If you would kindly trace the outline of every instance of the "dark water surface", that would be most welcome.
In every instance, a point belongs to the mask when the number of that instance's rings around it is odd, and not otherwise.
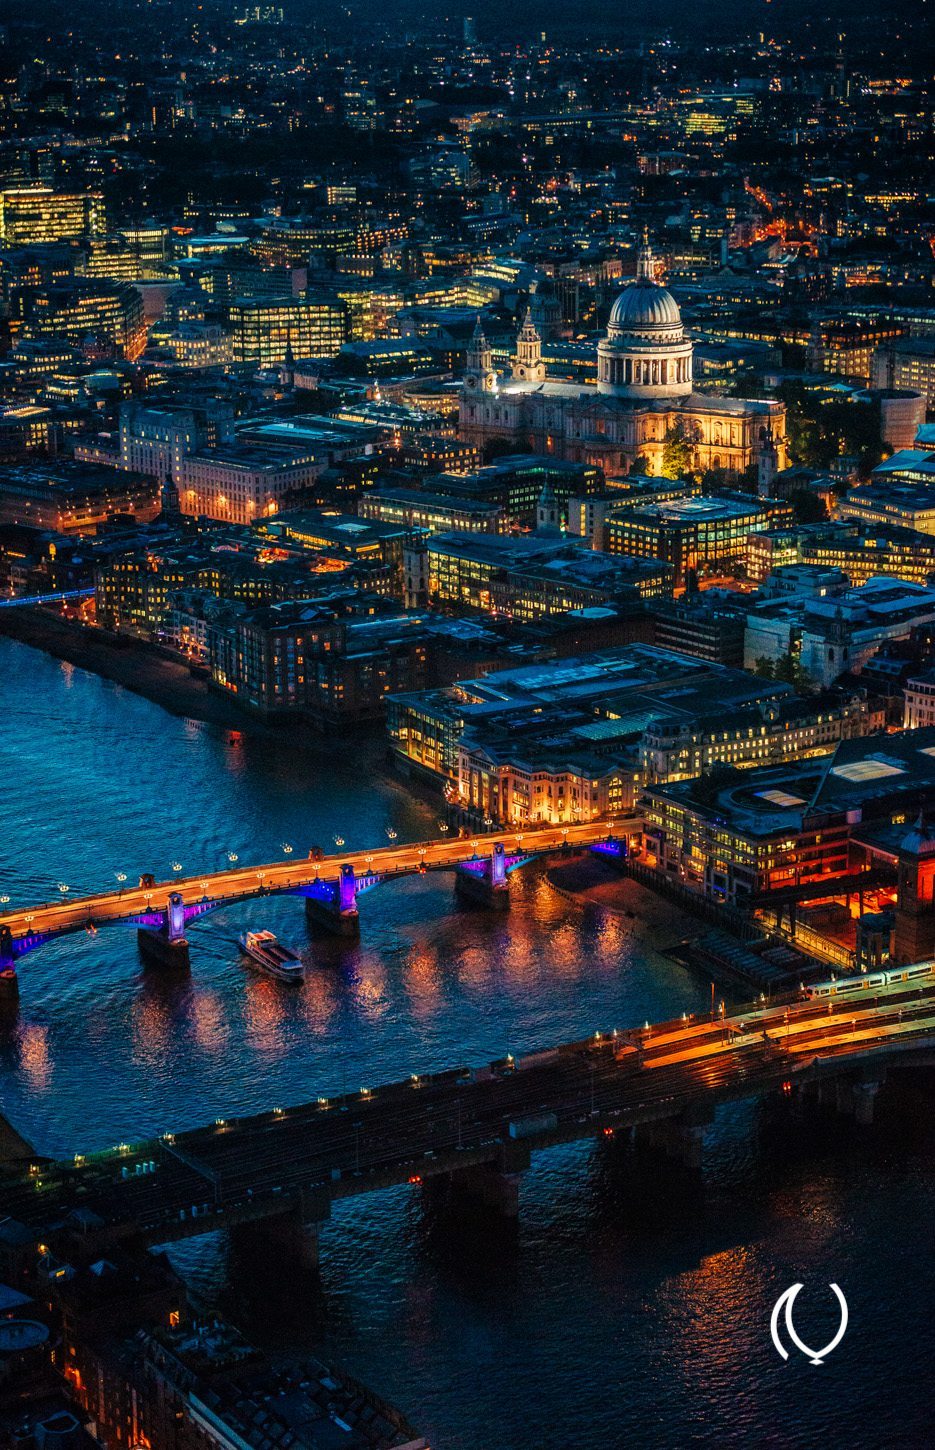
[[[439,1450],[543,1450],[547,1447],[918,1446],[934,1444],[932,1379],[935,1206],[931,1083],[903,1078],[885,1088],[872,1131],[815,1111],[796,1119],[778,1105],[742,1105],[720,1115],[707,1135],[702,1185],[667,1179],[605,1146],[564,1148],[540,1156],[524,1179],[517,1241],[503,1243],[440,1232],[413,1189],[373,1195],[339,1206],[322,1237],[322,1291],[280,1313],[272,1296],[260,1328],[279,1344],[314,1343],[403,1408]],[[409,880],[364,896],[360,944],[314,944],[315,966],[303,988],[291,994],[241,966],[235,938],[245,924],[266,925],[299,946],[307,941],[300,902],[278,898],[218,912],[192,926],[192,979],[170,986],[141,973],[133,929],[118,927],[45,947],[22,963],[19,1012],[0,1021],[0,1109],[44,1151],[62,1154],[464,1062],[471,1063],[701,1006],[708,988],[648,946],[626,920],[573,906],[534,869],[518,880],[514,909],[502,919],[456,907],[448,876]],[[116,884],[116,876],[220,868],[232,851],[245,864],[345,838],[348,847],[435,835],[438,812],[384,775],[381,749],[344,741],[311,753],[261,738],[233,747],[225,731],[175,718],[125,690],[7,640],[0,640],[0,675],[5,683],[0,730],[0,892],[16,903]],[[797,1354],[785,1365],[769,1342],[769,1310],[781,1291],[800,1280],[795,1326],[806,1343],[825,1344],[837,1327],[828,1282],[840,1283],[850,1303],[851,1325],[839,1350],[817,1368]],[[207,1296],[222,1285],[225,1245],[203,1239],[178,1250],[178,1261]]]

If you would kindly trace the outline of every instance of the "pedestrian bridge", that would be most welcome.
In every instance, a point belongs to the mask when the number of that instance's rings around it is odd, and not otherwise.
[[[306,860],[292,859],[161,882],[143,874],[137,886],[39,904],[0,915],[0,980],[8,990],[16,991],[17,965],[26,955],[64,934],[96,930],[118,922],[137,926],[143,959],[154,965],[188,967],[188,945],[185,934],[188,923],[220,906],[278,893],[304,897],[309,918],[340,935],[353,936],[359,931],[358,895],[400,877],[431,871],[454,871],[458,892],[486,906],[506,907],[509,900],[508,882],[512,871],[542,856],[572,848],[586,848],[619,857],[627,854],[631,842],[642,834],[643,817],[633,816],[581,824],[524,828],[495,837],[460,838],[391,845],[331,855],[314,852]]]

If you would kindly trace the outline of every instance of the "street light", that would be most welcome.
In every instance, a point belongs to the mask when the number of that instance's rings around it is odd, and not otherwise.
[[[227,852],[227,858],[232,864],[238,862],[239,858],[238,854],[234,852]]]
[[[289,855],[293,853],[294,848],[291,844],[287,843],[282,843],[281,848],[284,854]]]

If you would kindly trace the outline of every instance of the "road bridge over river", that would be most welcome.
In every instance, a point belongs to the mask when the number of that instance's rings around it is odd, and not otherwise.
[[[143,958],[165,966],[188,966],[188,948],[184,932],[191,921],[220,906],[272,894],[304,896],[309,915],[327,928],[348,936],[359,929],[357,895],[400,877],[428,871],[453,871],[463,893],[490,906],[507,906],[509,874],[534,859],[569,848],[588,848],[620,855],[642,831],[643,818],[632,816],[563,826],[532,826],[493,837],[449,838],[384,846],[330,855],[315,851],[306,859],[290,859],[257,865],[237,865],[219,872],[161,882],[144,873],[138,884],[79,897],[63,892],[62,899],[0,913],[0,979],[15,991],[18,961],[48,942],[66,933],[92,931],[120,922],[138,927]]]

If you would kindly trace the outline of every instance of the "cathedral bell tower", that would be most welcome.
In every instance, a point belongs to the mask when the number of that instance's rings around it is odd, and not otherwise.
[[[757,461],[757,488],[758,496],[762,498],[769,498],[778,470],[778,452],[770,425],[761,437],[760,446]]]
[[[492,353],[482,328],[479,316],[466,355],[466,367],[463,386],[466,393],[492,393],[496,391],[496,376],[492,364]]]
[[[523,325],[517,336],[516,352],[512,361],[512,375],[515,380],[541,382],[546,378],[545,366],[541,356],[541,337],[532,320],[531,310],[527,309]]]

